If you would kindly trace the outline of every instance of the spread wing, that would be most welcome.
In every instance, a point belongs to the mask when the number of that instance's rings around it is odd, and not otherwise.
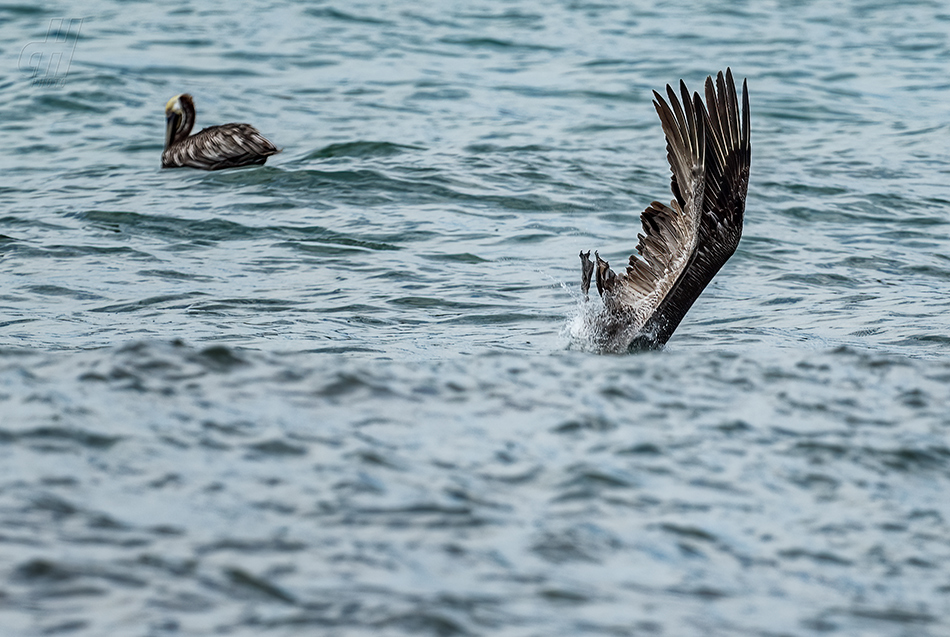
[[[592,269],[609,317],[605,324],[604,340],[613,349],[619,349],[621,344],[611,342],[618,334],[635,335],[632,345],[628,340],[623,346],[656,347],[666,342],[700,293],[735,250],[740,238],[750,163],[748,91],[744,82],[741,120],[731,69],[724,75],[720,71],[714,88],[712,78],[707,78],[705,88],[706,106],[697,92],[690,96],[684,82],[680,82],[680,99],[671,86],[667,86],[667,101],[656,91],[654,103],[667,140],[667,155],[672,173],[671,186],[674,197],[669,206],[654,201],[641,215],[643,232],[638,235],[637,256],[633,255],[625,272],[617,276],[598,255],[595,268],[582,252],[583,287],[586,294]]]
[[[637,256],[632,254],[625,272],[617,276],[598,255],[596,259],[595,271],[597,288],[609,310],[629,312],[633,321],[642,325],[672,288],[687,265],[697,243],[705,178],[705,126],[702,119],[704,111],[698,94],[691,98],[685,85],[681,82],[682,103],[671,86],[667,86],[668,103],[656,91],[654,103],[667,140],[667,155],[672,173],[672,188],[675,199],[667,206],[655,200],[641,215],[643,232],[638,235]]]
[[[698,240],[689,264],[643,328],[644,334],[654,338],[657,345],[661,345],[667,341],[697,298],[735,251],[741,238],[751,162],[750,127],[750,111],[747,84],[743,81],[741,116],[736,89],[731,70],[727,69],[725,75],[719,72],[714,86],[712,78],[707,78],[705,85],[706,104],[709,110],[703,114],[707,123],[705,172]]]

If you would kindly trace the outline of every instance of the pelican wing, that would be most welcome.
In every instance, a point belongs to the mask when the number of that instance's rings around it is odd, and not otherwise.
[[[264,163],[267,157],[280,151],[255,128],[247,124],[225,124],[204,129],[169,148],[163,156],[163,163],[172,166],[186,166],[208,170],[216,170],[225,168]]]
[[[721,246],[729,247],[728,253],[723,250],[712,250],[720,261],[716,270],[729,258],[735,249],[741,236],[745,203],[747,193],[751,160],[750,129],[750,109],[746,82],[743,83],[741,114],[731,70],[727,69],[725,76],[720,71],[714,88],[712,78],[707,78],[705,87],[706,101],[709,106],[708,121],[710,133],[707,137],[706,187],[704,193],[703,238],[707,239],[701,247],[706,250]]]
[[[747,85],[743,82],[741,118],[736,89],[731,70],[727,69],[725,75],[719,73],[714,86],[711,78],[707,78],[705,86],[706,103],[709,110],[702,109],[702,117],[707,127],[703,186],[700,191],[702,200],[697,239],[687,266],[644,326],[643,334],[659,346],[667,341],[697,298],[735,251],[741,237],[751,160],[750,129],[750,112]],[[676,189],[674,174],[674,194]]]
[[[617,276],[598,255],[595,270],[597,288],[610,312],[625,314],[631,329],[639,330],[674,286],[688,264],[698,239],[705,178],[706,128],[704,124],[704,109],[698,94],[691,98],[685,84],[680,82],[681,101],[671,86],[666,86],[669,103],[658,93],[654,92],[654,105],[660,118],[667,142],[667,155],[672,173],[672,188],[675,198],[668,206],[654,200],[641,215],[642,231],[638,236],[637,255],[632,255],[625,272]],[[585,283],[589,286],[589,274]]]
[[[669,206],[654,201],[641,215],[643,230],[638,236],[637,255],[632,255],[625,272],[617,276],[598,255],[595,268],[588,267],[588,257],[582,252],[582,286],[586,294],[593,269],[607,315],[602,325],[602,343],[606,349],[617,351],[631,347],[657,347],[666,342],[700,293],[736,249],[741,233],[750,162],[749,101],[744,82],[741,117],[731,69],[724,75],[720,71],[714,87],[712,78],[707,78],[705,88],[706,106],[697,92],[690,96],[684,82],[680,82],[680,97],[668,84],[666,100],[656,91],[654,103],[667,140],[667,155],[672,173],[671,186],[674,197]]]

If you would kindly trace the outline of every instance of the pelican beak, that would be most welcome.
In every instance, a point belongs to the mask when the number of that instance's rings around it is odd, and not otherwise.
[[[182,118],[181,114],[177,113],[173,110],[169,110],[166,115],[166,125],[164,149],[168,149],[179,127]]]

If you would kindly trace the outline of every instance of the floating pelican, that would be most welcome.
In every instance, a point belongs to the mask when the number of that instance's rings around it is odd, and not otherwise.
[[[271,142],[262,136],[258,130],[248,124],[232,123],[206,128],[189,137],[196,120],[196,112],[193,99],[190,94],[181,94],[170,99],[165,106],[166,122],[165,144],[162,159],[162,168],[185,167],[212,170],[265,163],[267,157],[280,152]]]
[[[632,254],[625,272],[617,275],[595,251],[596,264],[590,260],[590,252],[581,252],[582,288],[586,300],[593,275],[604,307],[591,317],[590,325],[598,349],[609,353],[663,347],[701,292],[737,249],[741,235],[750,168],[750,112],[746,82],[743,81],[741,115],[731,69],[719,73],[715,84],[710,76],[705,83],[706,106],[697,92],[691,96],[684,82],[680,81],[682,103],[671,86],[666,85],[669,104],[654,90],[654,103],[665,133],[674,199],[669,206],[655,201],[641,214],[643,230],[636,248],[640,258]]]

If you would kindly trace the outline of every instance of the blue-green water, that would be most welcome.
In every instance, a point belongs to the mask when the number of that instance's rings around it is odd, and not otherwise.
[[[0,6],[0,405],[0,635],[401,635],[950,635],[950,375],[947,290],[950,285],[950,10],[941,3],[832,3],[420,2],[62,3]],[[580,303],[578,250],[595,249],[617,265],[635,248],[641,209],[670,195],[665,149],[650,92],[683,77],[693,88],[726,65],[750,82],[753,158],[744,240],[662,352],[598,357],[570,334]],[[213,173],[159,170],[166,100],[181,91],[195,95],[199,126],[249,121],[284,150],[265,166]],[[35,83],[23,51],[44,51],[51,19],[84,18],[68,71]]]

